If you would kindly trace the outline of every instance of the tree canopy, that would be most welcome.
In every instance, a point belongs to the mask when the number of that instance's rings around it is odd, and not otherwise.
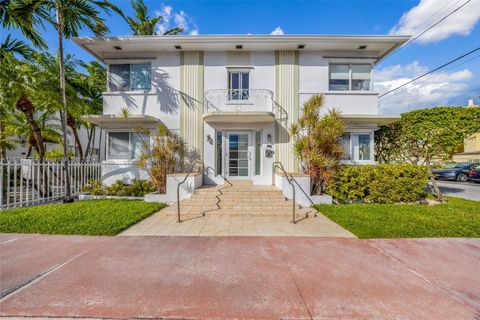
[[[427,109],[421,109],[409,112],[403,114],[400,121],[381,128],[375,134],[375,148],[377,159],[382,162],[387,163],[403,163],[428,164],[435,159],[447,160],[452,158],[453,154],[458,150],[459,146],[463,145],[465,139],[480,131],[480,107],[453,107],[443,106]]]

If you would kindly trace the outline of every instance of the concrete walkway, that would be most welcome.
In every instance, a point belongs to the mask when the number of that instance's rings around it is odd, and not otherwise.
[[[480,314],[480,239],[425,239],[377,240],[283,237],[78,237],[6,234],[0,236],[0,316],[123,318],[220,319],[447,319],[477,319]]]
[[[302,208],[297,215],[297,224],[290,223],[292,219],[291,215],[250,215],[210,214],[185,217],[182,223],[177,223],[177,215],[173,214],[167,214],[162,210],[134,225],[119,235],[124,236],[145,236],[149,235],[164,236],[290,236],[313,237],[345,237],[350,238],[356,236],[321,214],[314,209],[308,208]],[[308,218],[305,217],[308,212]],[[313,216],[317,213],[316,217]]]

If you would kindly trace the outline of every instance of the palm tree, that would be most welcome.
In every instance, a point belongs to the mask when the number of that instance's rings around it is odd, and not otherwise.
[[[83,102],[84,108],[81,113],[76,116],[76,122],[80,121],[80,115],[83,114],[101,114],[103,109],[103,102],[102,93],[105,89],[107,80],[106,75],[106,67],[98,62],[96,60],[88,63],[79,62],[79,65],[83,67],[87,72],[86,74],[77,72],[66,78],[70,84],[75,90]],[[93,144],[95,135],[96,125],[84,124],[86,126],[88,133],[88,140],[85,152],[85,156],[91,156],[94,148]]]
[[[0,43],[0,60],[2,60],[8,55],[13,56],[16,54],[21,56],[25,59],[29,57],[33,52],[33,50],[24,42],[20,40],[16,39],[11,39],[11,35],[9,33],[3,43]]]
[[[125,19],[129,25],[134,35],[156,35],[155,26],[164,18],[161,16],[153,17],[149,17],[148,12],[148,8],[145,4],[143,0],[131,0],[131,4],[135,12],[135,17],[125,17]],[[164,32],[163,35],[174,35],[182,33],[183,29],[178,27],[174,27]]]
[[[67,102],[65,80],[65,74],[63,40],[79,36],[80,29],[87,29],[93,32],[97,36],[104,36],[109,30],[105,23],[105,19],[100,16],[100,11],[110,14],[112,10],[124,16],[119,9],[107,0],[10,0],[8,6],[0,11],[0,15],[4,25],[18,27],[27,38],[32,39],[36,39],[39,27],[43,27],[45,23],[49,24],[57,31],[59,64],[60,74],[59,78],[62,106],[60,113],[64,143],[63,142],[64,154],[64,169],[67,173],[69,164],[68,153],[67,120],[66,114],[67,110]],[[71,189],[69,175],[66,173],[66,188],[65,201],[71,201]]]

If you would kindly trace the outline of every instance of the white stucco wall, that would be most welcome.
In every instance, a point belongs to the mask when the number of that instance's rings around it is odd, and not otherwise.
[[[104,114],[120,114],[122,108],[128,108],[131,114],[149,115],[158,118],[169,128],[175,130],[179,130],[179,101],[180,79],[180,57],[179,53],[164,53],[156,55],[156,59],[150,61],[152,69],[152,89],[148,92],[104,92]],[[139,61],[120,60],[113,63],[133,63]]]
[[[321,52],[301,51],[299,57],[299,102],[301,106],[306,101],[314,94],[324,94],[326,99],[325,105],[328,109],[335,108],[339,110],[344,114],[378,114],[377,99],[378,94],[373,91],[347,91],[333,92],[329,91],[329,63],[370,63],[373,61],[366,59],[328,59],[323,57]]]
[[[146,171],[141,169],[137,167],[133,161],[121,160],[113,160],[109,161],[107,160],[102,162],[102,180],[105,185],[110,185],[114,183],[118,180],[128,184],[134,179],[144,180],[148,179],[148,175]]]

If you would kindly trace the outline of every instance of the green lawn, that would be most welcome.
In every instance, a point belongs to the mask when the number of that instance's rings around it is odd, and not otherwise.
[[[480,237],[480,202],[453,198],[449,198],[449,202],[430,206],[413,204],[409,205],[381,204],[322,205],[318,205],[317,209],[332,220],[361,238],[397,238],[446,237]]]
[[[161,209],[165,205],[156,203],[148,203],[137,200],[109,199],[104,199],[100,200],[80,201],[79,202],[64,204],[53,204],[24,208],[0,211],[0,232],[9,233],[34,233],[53,234],[76,235],[104,235],[113,236],[124,230],[133,224],[142,219]]]

